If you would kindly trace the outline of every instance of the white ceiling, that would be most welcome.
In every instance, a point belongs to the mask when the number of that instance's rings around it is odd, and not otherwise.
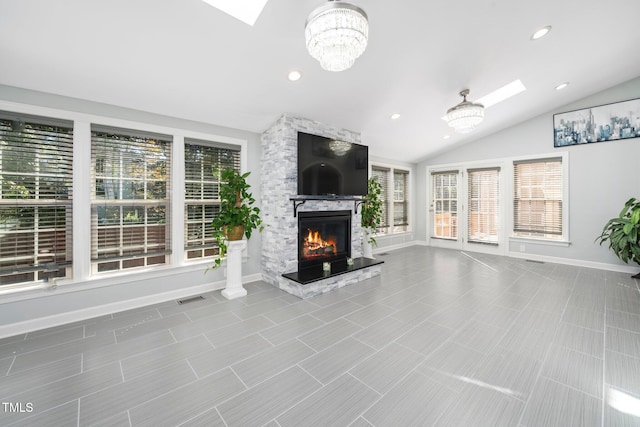
[[[0,0],[0,84],[47,92],[261,133],[285,112],[360,132],[372,155],[413,162],[461,143],[469,142],[640,75],[639,0],[433,0],[355,0],[369,15],[370,37],[367,50],[351,69],[337,73],[326,72],[307,54],[304,44],[304,22],[310,12],[326,0],[269,0],[254,26],[247,25],[200,0],[63,0]],[[471,101],[519,78],[529,90],[486,110],[485,121],[471,135],[454,135],[440,117],[460,100],[457,92],[469,87]],[[531,32],[547,24],[554,27],[547,37],[531,42]],[[299,82],[289,82],[285,76],[295,68],[304,75]],[[555,85],[569,80],[572,84],[562,91],[554,91]],[[390,120],[391,113],[401,113],[401,119]]]

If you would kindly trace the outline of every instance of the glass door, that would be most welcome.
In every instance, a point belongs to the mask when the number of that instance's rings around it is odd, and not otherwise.
[[[461,171],[457,170],[449,170],[445,171],[433,172],[430,177],[432,182],[431,189],[432,200],[430,204],[431,244],[435,246],[446,247],[457,247],[459,242],[458,199],[460,181],[459,176]]]
[[[496,166],[477,168],[464,168],[431,173],[430,234],[430,244],[434,246],[488,253],[501,253],[501,236],[503,216],[501,212],[501,180],[500,167]]]

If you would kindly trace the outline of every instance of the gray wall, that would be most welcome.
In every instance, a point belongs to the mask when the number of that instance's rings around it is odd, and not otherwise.
[[[0,326],[78,310],[86,310],[101,305],[118,303],[147,297],[164,293],[179,292],[181,289],[225,281],[223,268],[205,273],[203,265],[195,271],[180,267],[170,270],[152,279],[142,279],[133,272],[120,277],[119,283],[92,288],[90,282],[70,285],[64,292],[60,286],[57,291],[38,292],[31,298],[16,301],[15,295],[0,296]],[[83,113],[204,133],[247,140],[247,170],[252,172],[248,180],[251,185],[255,199],[260,201],[260,163],[261,151],[259,134],[192,121],[169,117],[66,97],[0,85],[0,100]],[[243,265],[243,276],[260,274],[261,236],[255,232],[248,244],[247,258]],[[78,292],[67,292],[68,289],[78,289]]]
[[[553,148],[553,114],[588,107],[631,99],[640,98],[640,77],[627,82],[544,114],[495,134],[469,143],[435,157],[427,159],[419,164],[417,178],[418,182],[426,183],[426,168],[433,165],[568,151],[569,155],[569,238],[572,244],[568,247],[555,247],[535,245],[527,245],[528,253],[590,262],[623,265],[606,247],[601,247],[593,241],[608,219],[617,215],[630,196],[640,198],[640,138],[596,143],[560,148]],[[419,194],[421,228],[416,239],[426,239],[426,189]],[[512,246],[511,251],[515,252],[516,248]]]

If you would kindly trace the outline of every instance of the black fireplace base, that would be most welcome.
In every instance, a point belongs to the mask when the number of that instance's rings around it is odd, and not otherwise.
[[[384,261],[362,257],[353,259],[353,265],[347,265],[346,259],[331,262],[331,271],[325,272],[321,263],[320,264],[294,272],[282,274],[282,276],[296,282],[304,285],[332,277],[384,263]]]

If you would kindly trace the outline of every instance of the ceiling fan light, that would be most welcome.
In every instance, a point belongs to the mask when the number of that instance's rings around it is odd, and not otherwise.
[[[472,131],[483,121],[484,115],[484,107],[482,104],[469,102],[466,98],[470,90],[466,89],[459,93],[463,97],[463,101],[448,110],[446,116],[447,123],[458,133],[464,134]]]
[[[366,13],[360,8],[350,3],[337,0],[332,0],[313,11],[308,18],[305,25],[305,38],[307,50],[312,57],[319,61],[323,69],[336,72],[345,70],[351,67],[359,56],[365,51],[368,40],[368,19]]]

